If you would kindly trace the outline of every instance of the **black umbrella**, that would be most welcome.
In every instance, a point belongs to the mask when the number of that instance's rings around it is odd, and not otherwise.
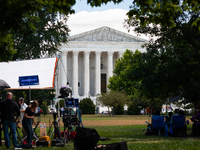
[[[0,89],[10,88],[10,86],[8,85],[9,84],[4,81],[5,80],[0,79]]]

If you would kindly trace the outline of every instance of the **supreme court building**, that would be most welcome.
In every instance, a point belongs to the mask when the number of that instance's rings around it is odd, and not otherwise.
[[[128,49],[134,51],[137,49],[143,52],[146,50],[141,48],[141,44],[142,45],[148,42],[148,41],[138,37],[107,27],[101,27],[93,30],[76,35],[69,37],[68,42],[63,44],[60,48],[60,56],[61,61],[59,61],[58,87],[69,85],[72,89],[72,94],[74,98],[79,98],[80,100],[84,98],[89,97],[95,102],[95,95],[99,94],[102,92],[106,91],[106,87],[108,83],[108,79],[113,75],[113,71],[115,66],[115,60],[122,56],[124,52]]]

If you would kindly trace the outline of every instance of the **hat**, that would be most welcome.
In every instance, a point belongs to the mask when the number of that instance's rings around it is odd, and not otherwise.
[[[24,98],[20,97],[19,100],[20,101],[24,101]]]

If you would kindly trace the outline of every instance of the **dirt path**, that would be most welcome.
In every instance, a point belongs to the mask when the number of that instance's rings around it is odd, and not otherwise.
[[[147,124],[144,122],[147,120],[109,120],[93,121],[87,121],[87,120],[83,122],[84,126],[112,126],[127,125],[143,125]]]
[[[104,118],[96,120],[95,121],[95,117],[94,120],[83,120],[83,125],[86,126],[112,126],[129,125],[148,125],[144,122],[147,121],[148,121],[148,117],[139,117],[141,116],[135,117],[136,116],[122,119],[115,117],[117,118],[109,118],[111,119],[105,118],[104,120]],[[49,124],[51,124],[53,120],[52,118],[50,121],[50,123],[48,118],[45,119],[41,118],[41,122],[39,122],[43,124],[45,123],[48,128],[49,126]],[[63,122],[61,121],[60,120],[60,124],[61,128],[63,126]],[[21,124],[18,125],[21,127]],[[187,118],[186,118],[186,119],[190,120]],[[192,123],[191,120],[190,123]],[[36,121],[38,121],[37,119]]]

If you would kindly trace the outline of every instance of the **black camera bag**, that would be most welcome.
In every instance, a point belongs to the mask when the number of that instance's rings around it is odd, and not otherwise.
[[[94,129],[86,128],[78,127],[76,128],[77,130],[76,135],[74,141],[74,150],[94,150],[100,138],[100,137],[97,131]]]

